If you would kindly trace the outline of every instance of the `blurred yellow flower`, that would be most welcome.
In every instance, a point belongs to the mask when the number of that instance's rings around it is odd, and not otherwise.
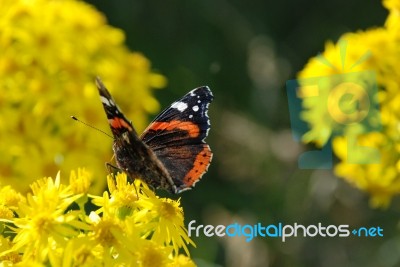
[[[336,137],[333,142],[333,146],[336,154],[342,161],[336,165],[335,170],[336,174],[342,177],[355,186],[371,194],[371,205],[374,207],[384,207],[390,204],[391,198],[395,195],[400,193],[399,165],[398,167],[399,155],[394,149],[395,145],[387,142],[390,142],[389,138],[382,133],[371,133],[359,136],[359,142],[360,146],[378,147],[381,155],[381,164],[351,164],[347,162],[348,150],[346,137]],[[362,157],[365,155],[358,155]]]
[[[355,125],[341,125],[343,136],[337,136],[334,122],[325,102],[317,101],[312,98],[303,97],[303,109],[302,117],[310,126],[310,131],[303,136],[303,142],[314,142],[320,146],[325,145],[330,138],[332,138],[333,150],[341,161],[335,167],[335,173],[350,182],[358,188],[371,194],[371,206],[376,207],[384,207],[390,204],[391,198],[400,193],[400,139],[399,130],[400,106],[400,35],[400,0],[385,0],[384,4],[390,12],[384,27],[351,33],[345,33],[337,44],[328,42],[322,55],[311,59],[298,76],[299,80],[312,77],[328,77],[337,74],[360,74],[359,80],[364,83],[367,78],[360,75],[364,71],[370,70],[376,73],[376,82],[378,86],[378,93],[370,100],[379,102],[379,114],[380,120],[370,119]],[[380,162],[373,164],[358,164],[354,162],[349,162],[348,157],[350,153],[358,162],[362,162],[372,155],[360,153],[356,154],[349,150],[349,138],[354,138],[359,146],[372,147],[377,149],[380,154]],[[376,129],[379,122],[381,127],[378,131],[368,131],[368,127]],[[358,104],[350,99],[349,103]],[[343,43],[348,44],[344,49]],[[328,91],[321,93],[328,95]],[[343,104],[342,109],[347,108]]]
[[[91,266],[95,267],[100,266],[105,266],[101,256],[101,250],[99,245],[95,243],[93,239],[86,235],[83,235],[69,240],[59,260],[62,261],[62,265],[60,264],[57,266]]]
[[[189,258],[183,255],[179,255],[178,257],[175,257],[173,262],[168,265],[168,267],[194,267],[196,266],[194,262]]]
[[[3,265],[4,266],[11,266],[15,263],[17,263],[21,261],[21,257],[19,253],[17,252],[7,252],[5,251],[9,251],[12,247],[12,242],[8,239],[10,238],[3,237],[1,234],[0,239],[0,254],[3,254],[3,252],[6,252],[3,256],[0,256],[0,261]]]
[[[130,52],[124,44],[124,33],[120,30],[107,25],[105,17],[92,6],[81,1],[69,0],[52,1],[48,0],[1,0],[0,5],[0,123],[0,181],[11,185],[20,192],[26,192],[34,177],[40,177],[53,174],[58,170],[64,171],[76,168],[76,161],[80,165],[94,170],[93,177],[100,177],[104,169],[104,162],[109,161],[111,157],[111,144],[112,140],[94,131],[80,127],[71,120],[69,116],[74,115],[99,128],[107,127],[107,122],[94,83],[94,77],[98,75],[106,82],[113,85],[116,90],[113,94],[128,116],[133,119],[138,131],[146,126],[147,114],[156,112],[159,108],[158,101],[152,96],[152,89],[164,87],[167,81],[162,75],[152,72],[150,63],[142,54]],[[91,191],[98,192],[105,187],[105,180],[96,179],[92,184]],[[83,184],[80,190],[87,190]]]
[[[4,205],[13,210],[16,210],[20,202],[25,202],[26,200],[21,194],[17,192],[8,185],[3,187],[0,190],[0,205]]]
[[[167,256],[171,253],[171,249],[170,247],[166,247],[159,245],[155,242],[149,241],[148,243],[141,247],[139,251],[137,252],[138,256],[138,261],[137,259],[136,264],[141,267],[165,266],[169,263],[173,260]]]
[[[61,181],[60,172],[55,179],[44,178],[33,183],[31,187],[33,192],[26,195],[27,201],[18,201],[16,217],[0,218],[0,222],[7,225],[1,229],[0,242],[0,259],[10,266],[17,264],[24,266],[138,266],[144,267],[161,266],[196,266],[189,257],[178,253],[181,247],[188,254],[187,244],[195,245],[187,235],[187,231],[183,224],[183,212],[178,201],[164,198],[160,199],[144,184],[140,180],[134,185],[128,182],[125,174],[118,174],[112,183],[113,176],[108,176],[111,195],[105,192],[100,196],[74,192],[72,184],[64,185]],[[83,199],[90,200],[100,208],[87,214],[84,206],[76,202]],[[89,180],[90,173],[79,168],[78,172],[72,171],[70,177],[80,176],[80,180]],[[8,186],[1,189],[3,193],[8,190],[13,194],[13,190]],[[122,208],[130,211],[119,217]],[[130,198],[133,203],[124,202]],[[144,229],[143,225],[151,225]],[[165,231],[162,237],[160,231]],[[130,190],[134,191],[133,198]],[[81,198],[84,194],[88,198]]]

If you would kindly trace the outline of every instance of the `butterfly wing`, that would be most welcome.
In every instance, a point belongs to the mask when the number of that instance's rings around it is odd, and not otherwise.
[[[132,179],[139,178],[146,182],[149,185],[155,188],[162,188],[174,194],[177,190],[175,185],[170,176],[170,175],[161,162],[157,159],[155,155],[137,135],[130,121],[128,121],[116,104],[111,95],[98,77],[96,81],[102,103],[108,119],[110,127],[113,133],[114,137],[113,152],[114,150],[115,159],[119,169],[123,171]]]
[[[124,115],[118,106],[116,105],[114,100],[98,76],[96,79],[96,85],[100,94],[100,98],[107,116],[108,121],[112,132],[115,138],[119,138],[125,132],[132,132],[137,135],[134,129],[132,124]]]
[[[213,99],[212,91],[206,85],[193,90],[175,102],[168,108],[159,114],[140,137],[145,144],[152,150],[168,171],[173,180],[177,189],[177,193],[193,187],[196,182],[200,180],[202,176],[207,170],[212,158],[212,153],[209,146],[205,142],[210,126],[209,118],[207,113],[209,105]]]

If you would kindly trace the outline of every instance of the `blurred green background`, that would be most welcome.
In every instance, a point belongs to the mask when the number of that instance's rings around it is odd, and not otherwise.
[[[213,161],[208,172],[194,190],[184,193],[180,196],[184,208],[186,224],[195,219],[197,224],[229,224],[237,222],[243,224],[276,224],[280,222],[287,224],[349,224],[350,228],[377,226],[384,228],[384,237],[366,238],[354,237],[342,238],[302,237],[290,238],[284,243],[278,238],[257,238],[247,243],[244,238],[193,237],[197,247],[191,250],[192,257],[199,266],[262,266],[281,267],[292,266],[305,267],[400,266],[400,240],[398,222],[399,202],[396,198],[387,210],[374,210],[369,207],[367,195],[355,189],[342,180],[334,176],[331,170],[300,170],[297,166],[297,156],[307,148],[295,142],[291,135],[285,85],[286,80],[294,79],[309,59],[323,51],[326,40],[336,41],[343,33],[382,26],[388,13],[379,1],[327,1],[234,1],[230,0],[180,1],[175,0],[157,1],[137,1],[127,0],[111,1],[89,0],[94,5],[106,15],[110,24],[124,30],[131,50],[142,52],[152,63],[153,68],[166,76],[169,82],[167,88],[157,92],[157,97],[164,108],[188,91],[198,86],[209,85],[214,92],[215,98],[209,113],[212,125],[208,141],[214,153]]]

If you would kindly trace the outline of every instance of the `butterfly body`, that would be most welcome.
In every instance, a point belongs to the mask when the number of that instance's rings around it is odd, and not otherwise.
[[[128,176],[134,179],[139,177],[145,181],[149,185],[155,188],[162,188],[170,192],[176,192],[176,186],[172,183],[172,179],[168,172],[150,149],[140,140],[136,134],[129,132],[124,132],[121,136],[115,139],[113,146],[113,150],[116,157],[116,162],[119,168],[129,175]]]
[[[214,97],[208,87],[200,87],[193,90],[175,102],[168,108],[159,114],[139,137],[132,124],[124,115],[118,107],[110,94],[98,77],[96,82],[114,139],[113,149],[118,168],[125,172],[132,179],[140,178],[148,184],[155,188],[160,188],[172,193],[179,193],[185,190],[192,188],[207,170],[212,158],[212,153],[205,141],[210,125],[207,113],[209,105]]]

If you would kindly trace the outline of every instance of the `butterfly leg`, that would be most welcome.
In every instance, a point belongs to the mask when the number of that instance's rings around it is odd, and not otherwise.
[[[115,175],[119,172],[124,172],[121,169],[115,166],[108,162],[106,162],[106,167],[110,175],[111,174]]]
[[[115,166],[108,162],[106,163],[106,167],[109,173],[113,175],[114,178],[115,176],[118,172],[122,173],[124,171],[119,168]],[[139,196],[138,191],[133,179],[128,175],[127,176],[129,181],[131,181],[135,189],[135,194],[136,192],[137,199],[139,199]]]

